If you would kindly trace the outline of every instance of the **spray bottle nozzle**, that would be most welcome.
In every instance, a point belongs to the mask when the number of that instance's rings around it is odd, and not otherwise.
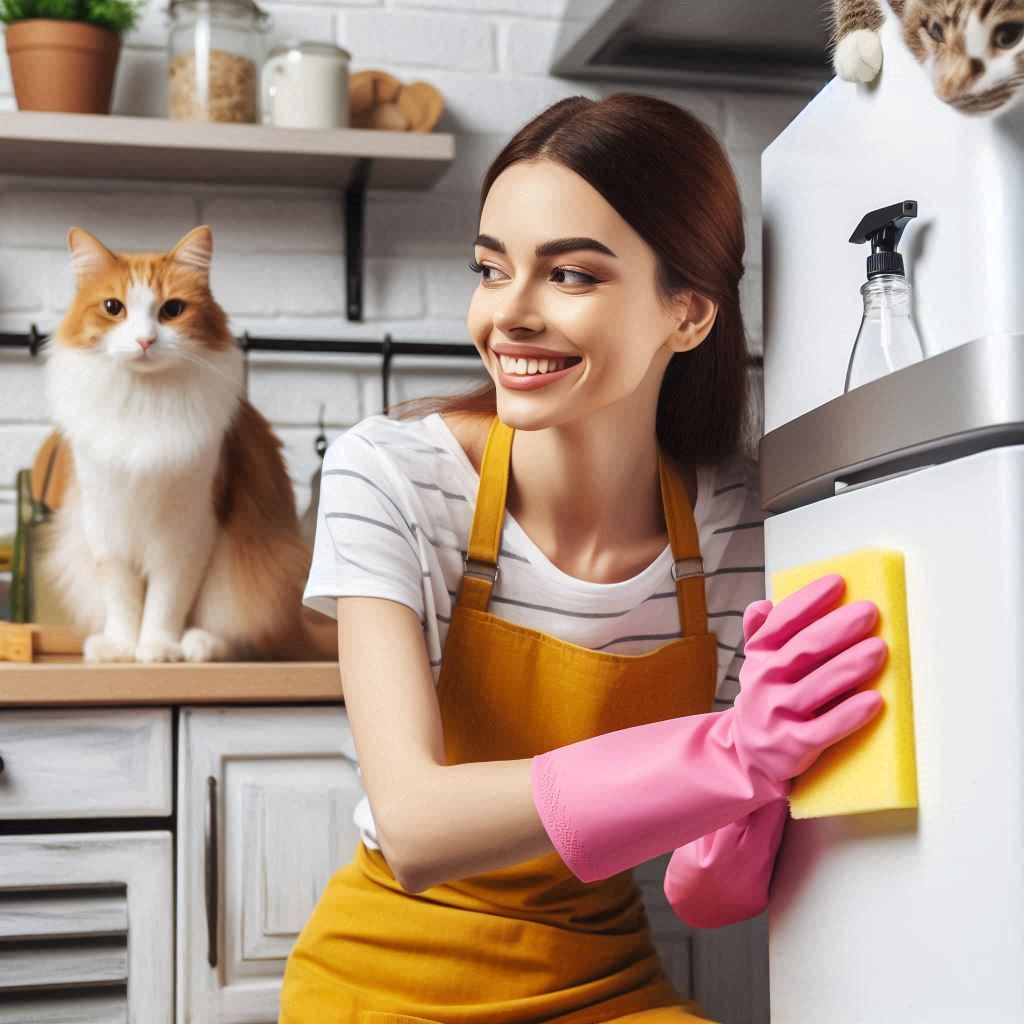
[[[869,279],[880,274],[894,274],[906,276],[902,257],[896,250],[903,232],[909,221],[917,216],[917,201],[908,200],[866,213],[848,241],[858,244],[871,241],[872,255],[867,258],[867,275]]]

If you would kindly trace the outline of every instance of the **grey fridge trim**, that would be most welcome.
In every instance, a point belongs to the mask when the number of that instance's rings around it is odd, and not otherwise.
[[[984,450],[1024,442],[1024,333],[984,336],[871,381],[763,435],[759,447],[760,489],[763,510],[778,513],[835,495],[838,490],[927,465],[945,462]]]

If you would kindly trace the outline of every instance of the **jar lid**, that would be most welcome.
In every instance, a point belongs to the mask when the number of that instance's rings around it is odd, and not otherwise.
[[[351,59],[351,54],[343,48],[330,43],[294,39],[290,39],[272,48],[268,54],[268,58],[293,52],[317,54],[328,56],[341,56],[347,59]]]
[[[265,27],[272,21],[270,15],[256,4],[253,0],[171,0],[166,11],[167,17],[173,17],[177,8],[193,8],[201,5],[206,6],[213,10],[220,8],[224,10],[231,10],[235,13],[241,13],[251,16],[256,25],[261,28]]]

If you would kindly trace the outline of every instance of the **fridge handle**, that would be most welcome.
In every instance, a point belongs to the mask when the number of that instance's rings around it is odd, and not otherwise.
[[[839,479],[834,480],[834,494],[854,490],[917,472],[935,465],[937,463],[930,463],[886,474],[882,474],[864,479],[857,479],[850,482]]]

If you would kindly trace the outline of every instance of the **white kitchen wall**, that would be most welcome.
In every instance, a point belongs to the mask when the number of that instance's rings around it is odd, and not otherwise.
[[[795,96],[655,87],[642,83],[584,83],[551,77],[547,72],[558,37],[584,27],[586,15],[605,6],[603,0],[359,0],[343,2],[263,4],[275,18],[270,43],[291,37],[335,41],[353,53],[352,70],[383,67],[404,81],[426,79],[442,91],[447,107],[437,129],[456,135],[456,160],[429,193],[370,192],[365,227],[364,322],[351,324],[344,317],[343,232],[339,196],[327,191],[192,186],[60,178],[0,177],[0,331],[23,332],[34,322],[44,334],[56,327],[74,285],[65,246],[68,226],[82,225],[115,249],[164,250],[195,224],[209,223],[214,235],[213,289],[236,329],[258,336],[379,339],[388,330],[395,340],[427,339],[468,342],[463,319],[476,278],[466,267],[476,229],[477,191],[486,166],[514,130],[548,105],[570,94],[598,97],[625,89],[660,95],[694,111],[723,139],[738,174],[746,208],[747,253],[742,300],[752,353],[761,351],[760,152],[807,102]],[[284,443],[300,514],[308,502],[319,404],[325,403],[328,438],[381,408],[379,360],[357,356],[250,356],[250,397],[273,424]],[[39,360],[18,349],[0,351],[0,536],[12,530],[15,471],[29,465],[49,428]],[[115,84],[114,114],[166,115],[165,23],[161,7],[152,0],[141,26],[126,39]],[[391,400],[459,390],[483,378],[475,361],[395,358],[391,376]],[[15,109],[5,51],[0,54],[0,109]]]

